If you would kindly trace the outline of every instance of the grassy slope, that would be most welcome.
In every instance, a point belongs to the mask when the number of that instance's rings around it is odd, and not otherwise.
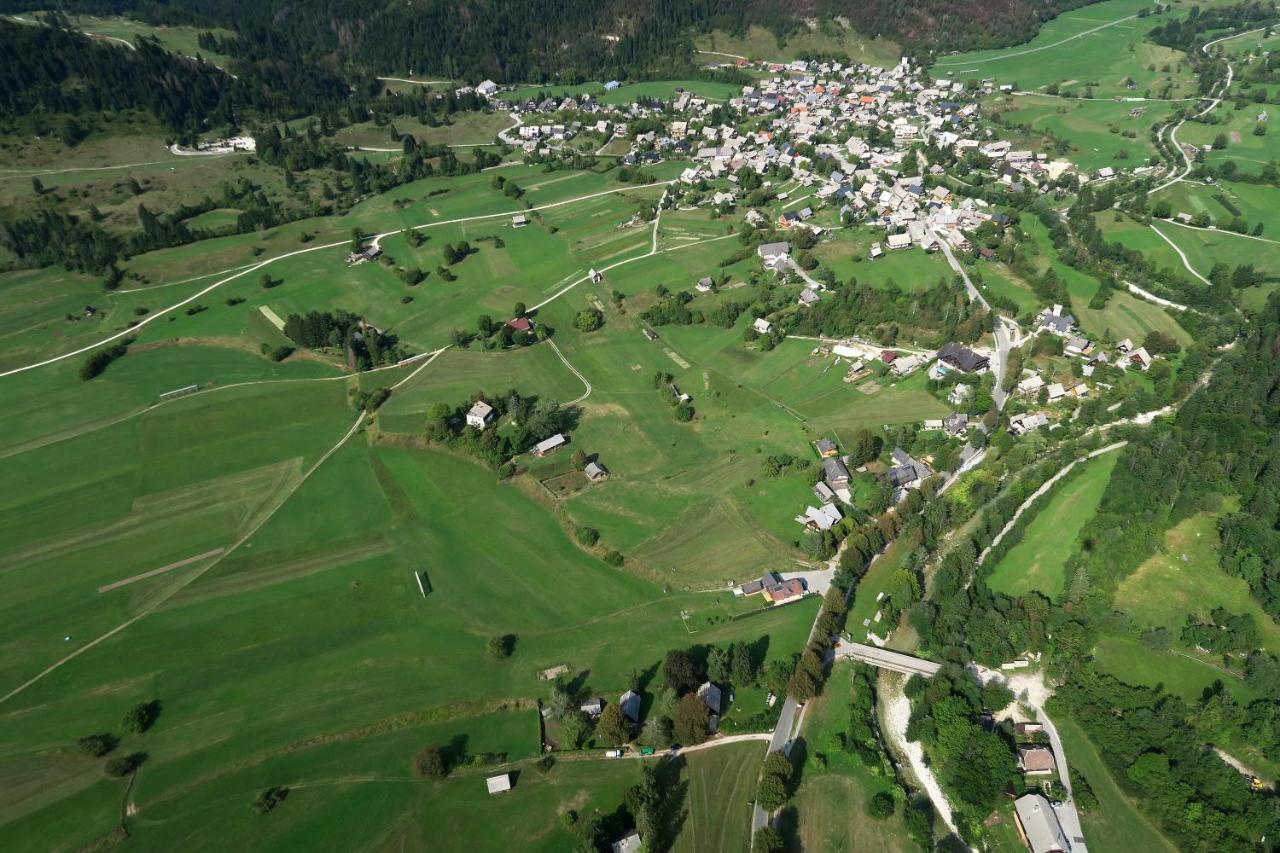
[[[746,742],[688,754],[680,778],[688,784],[686,812],[671,850],[675,853],[699,853],[712,850],[727,853],[746,853],[750,845],[751,804],[754,800],[757,780],[765,749],[765,743]]]
[[[993,590],[1016,596],[1035,589],[1055,599],[1063,593],[1065,563],[1080,532],[1096,511],[1119,455],[1113,452],[1084,464],[1084,469],[1055,490],[1050,500],[1027,526],[1022,540],[1007,553],[987,579],[988,586]]]
[[[797,834],[800,848],[805,850],[848,851],[864,850],[901,851],[916,849],[907,835],[901,815],[901,802],[892,818],[880,821],[866,815],[867,803],[873,795],[882,791],[897,792],[897,786],[881,767],[868,767],[841,749],[835,738],[846,729],[852,686],[848,665],[838,666],[828,681],[822,697],[808,704],[801,734],[809,759],[801,769],[799,786],[793,799],[799,822]],[[826,764],[820,765],[812,759],[817,753],[824,756]]]

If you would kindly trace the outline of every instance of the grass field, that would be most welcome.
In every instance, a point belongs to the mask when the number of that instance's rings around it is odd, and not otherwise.
[[[1273,129],[1264,136],[1256,136],[1253,131],[1258,124],[1258,117],[1265,107],[1250,102],[1241,109],[1234,109],[1234,103],[1229,101],[1213,113],[1220,121],[1216,124],[1209,124],[1189,122],[1178,131],[1178,142],[1198,146],[1207,146],[1213,143],[1218,134],[1225,134],[1228,138],[1228,145],[1222,149],[1212,149],[1204,153],[1204,158],[1207,163],[1218,165],[1227,160],[1234,161],[1241,172],[1256,174],[1270,161],[1280,160],[1280,136]]]
[[[939,281],[950,282],[952,274],[941,253],[928,254],[917,247],[886,252],[882,257],[874,261],[866,260],[871,244],[878,241],[883,245],[884,233],[877,230],[859,229],[855,231],[838,233],[835,239],[822,242],[812,250],[822,266],[830,268],[840,281],[855,277],[859,282],[880,286],[895,284],[904,291],[920,290],[934,287]]]
[[[794,845],[803,850],[843,851],[875,850],[880,851],[906,851],[918,849],[906,833],[900,801],[893,817],[885,820],[874,820],[865,814],[870,797],[882,791],[897,792],[897,784],[881,767],[869,767],[842,749],[836,739],[838,735],[847,731],[852,688],[851,667],[841,663],[833,672],[826,685],[823,696],[808,704],[801,734],[807,759],[800,772],[800,784],[792,801],[799,818]],[[816,755],[824,756],[822,764],[815,760]]]
[[[121,746],[150,755],[133,793],[135,843],[145,847],[204,846],[191,832],[206,821],[235,824],[238,842],[307,846],[307,838],[343,838],[343,846],[380,846],[385,837],[411,848],[433,847],[427,827],[444,816],[467,832],[472,849],[509,848],[517,825],[526,849],[562,849],[556,808],[615,807],[628,780],[567,764],[542,782],[526,770],[511,820],[494,821],[478,775],[425,787],[407,779],[407,757],[424,742],[454,743],[459,751],[503,753],[516,760],[537,752],[537,719],[525,703],[546,691],[535,673],[556,663],[569,662],[590,690],[609,696],[622,692],[627,670],[651,667],[671,647],[699,643],[768,636],[771,660],[802,646],[815,610],[807,603],[730,622],[727,598],[672,594],[579,551],[544,507],[470,462],[431,452],[372,446],[360,435],[303,481],[302,475],[346,431],[353,415],[345,401],[348,382],[301,381],[338,374],[314,361],[278,364],[232,347],[138,346],[91,385],[80,383],[70,362],[4,382],[4,508],[0,552],[3,625],[0,682],[7,690],[128,619],[148,614],[3,706],[0,777],[13,781],[0,821],[19,847],[77,846],[104,834],[117,820],[123,789],[70,746],[85,732],[112,730],[124,707],[152,696],[164,702],[156,730]],[[406,408],[512,376],[546,377],[537,392],[555,396],[578,382],[542,347],[504,355],[452,353],[437,379],[394,403]],[[255,792],[274,783],[297,789],[270,823],[239,822]],[[484,638],[498,630],[519,635],[515,657],[499,664],[483,654]],[[147,410],[160,391],[191,381],[213,389]],[[334,827],[335,813],[351,805],[373,822]],[[426,570],[433,592],[423,600],[411,571]],[[216,551],[247,535],[243,546],[225,555]],[[543,811],[526,822],[520,809]]]
[[[1256,697],[1239,677],[1205,661],[1182,653],[1152,650],[1136,640],[1120,637],[1108,636],[1101,639],[1093,650],[1093,658],[1099,669],[1127,683],[1151,686],[1160,685],[1168,692],[1189,701],[1198,700],[1205,690],[1220,682],[1242,703],[1246,704]]]
[[[1004,124],[1030,128],[1028,140],[1035,148],[1048,149],[1052,138],[1068,140],[1070,147],[1065,156],[1086,172],[1108,165],[1118,167],[1139,165],[1156,153],[1150,141],[1150,132],[1153,126],[1162,122],[1171,114],[1176,104],[1149,102],[1143,105],[1144,113],[1135,119],[1130,115],[1135,106],[1132,102],[1070,100],[1034,95],[1002,98],[997,103]]]
[[[727,853],[746,853],[750,846],[751,804],[755,799],[757,781],[766,744],[759,742],[745,742],[692,753],[685,757],[680,779],[688,785],[686,812],[671,850],[675,853],[700,853],[704,851],[723,851]]]
[[[1015,597],[1034,590],[1055,599],[1061,596],[1065,584],[1064,566],[1081,531],[1096,511],[1119,456],[1115,451],[1082,464],[1082,470],[1073,474],[1064,485],[1056,486],[1049,501],[1027,525],[1022,540],[1001,559],[985,582],[992,589]]]
[[[980,266],[976,272],[981,279],[980,283],[974,273],[970,273],[976,286],[992,296],[1010,299],[1018,306],[1018,313],[1035,312],[1041,304],[1039,299],[1029,285],[1002,263],[987,263]]]
[[[455,115],[451,124],[432,127],[423,124],[410,116],[400,116],[388,125],[379,126],[372,122],[366,122],[343,127],[334,134],[334,141],[348,146],[401,149],[401,144],[391,138],[391,126],[400,134],[410,134],[420,142],[435,145],[460,145],[493,144],[499,131],[509,128],[513,122],[505,112],[490,112],[465,112]]]
[[[1194,84],[1190,73],[1179,73],[1181,53],[1145,41],[1145,33],[1166,20],[1160,14],[1139,20],[1136,13],[1147,7],[1139,0],[1107,0],[1063,13],[1043,25],[1031,42],[1011,48],[946,55],[932,65],[934,76],[952,75],[959,80],[994,78],[1001,84],[1011,84],[1022,90],[1041,90],[1054,83],[1080,94],[1089,86],[1095,96],[1126,96],[1179,97]],[[1131,91],[1126,84],[1130,78],[1136,86]]]
[[[1158,306],[1139,299],[1125,292],[1114,292],[1103,309],[1091,309],[1088,304],[1100,286],[1097,280],[1059,261],[1042,223],[1038,221],[1023,222],[1024,229],[1041,244],[1044,250],[1041,259],[1041,267],[1052,267],[1066,284],[1071,297],[1071,308],[1085,333],[1093,337],[1116,341],[1126,338],[1140,340],[1153,330],[1160,330],[1172,335],[1185,347],[1192,339],[1171,314]]]
[[[742,34],[730,34],[719,30],[696,38],[696,47],[705,53],[702,58],[709,62],[733,62],[735,55],[757,60],[784,62],[797,58],[801,53],[812,52],[825,54],[844,53],[853,61],[886,67],[895,65],[902,53],[894,43],[882,38],[869,39],[854,29],[845,29],[831,21],[823,21],[816,28],[797,31],[780,38],[763,27],[751,26]]]
[[[1280,628],[1252,595],[1245,579],[1228,575],[1219,565],[1217,514],[1202,513],[1186,520],[1166,532],[1163,550],[1153,556],[1122,582],[1116,593],[1116,606],[1130,615],[1136,625],[1143,627],[1166,626],[1176,633],[1191,615],[1207,619],[1214,608],[1222,607],[1234,614],[1249,614],[1255,619],[1263,647],[1274,653],[1280,649]]]
[[[533,98],[540,99],[547,96],[559,98],[592,94],[602,103],[613,105],[625,105],[635,102],[638,98],[669,100],[675,97],[678,88],[709,100],[724,101],[741,94],[741,87],[733,84],[702,80],[656,80],[631,83],[626,83],[611,91],[605,91],[603,81],[577,84],[550,84],[525,86],[501,93],[500,98],[506,101],[521,101]]]
[[[209,61],[218,64],[225,64],[228,58],[216,52],[203,49],[198,45],[198,35],[202,32],[211,31],[221,39],[231,35],[230,31],[205,27],[171,26],[155,26],[119,16],[106,18],[87,15],[69,15],[73,27],[93,37],[120,40],[134,44],[139,36],[157,39],[167,50],[186,56],[200,56]],[[16,17],[27,21],[35,20],[38,13],[24,13]]]

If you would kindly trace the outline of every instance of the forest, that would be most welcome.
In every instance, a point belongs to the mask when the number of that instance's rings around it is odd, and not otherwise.
[[[1084,0],[1002,0],[992,3],[973,0],[710,0],[474,0],[464,3],[436,0],[401,5],[365,0],[272,0],[250,4],[232,0],[192,0],[176,4],[161,0],[70,0],[57,5],[62,11],[102,15],[124,15],[149,23],[232,29],[234,37],[216,40],[217,49],[234,57],[239,75],[241,63],[269,63],[260,72],[291,73],[321,65],[332,71],[350,70],[360,74],[410,70],[477,82],[486,77],[502,82],[562,80],[576,82],[608,76],[633,78],[690,67],[694,60],[693,34],[714,30],[741,33],[751,26],[762,26],[781,38],[805,26],[805,18],[849,19],[863,35],[888,37],[918,52],[1007,46],[1027,41],[1045,21],[1065,10],[1084,5]],[[29,12],[31,4],[20,0],[2,0],[0,12]],[[211,47],[215,44],[208,35],[201,42]]]

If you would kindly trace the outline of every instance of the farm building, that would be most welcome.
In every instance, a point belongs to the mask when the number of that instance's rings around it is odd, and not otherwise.
[[[542,457],[556,450],[565,445],[567,441],[563,434],[558,433],[542,441],[535,445],[531,452],[535,457]]]

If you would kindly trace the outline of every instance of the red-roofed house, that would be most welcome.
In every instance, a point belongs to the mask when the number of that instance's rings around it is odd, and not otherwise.
[[[527,317],[518,317],[507,321],[506,325],[516,331],[526,332],[532,330],[532,323]]]

